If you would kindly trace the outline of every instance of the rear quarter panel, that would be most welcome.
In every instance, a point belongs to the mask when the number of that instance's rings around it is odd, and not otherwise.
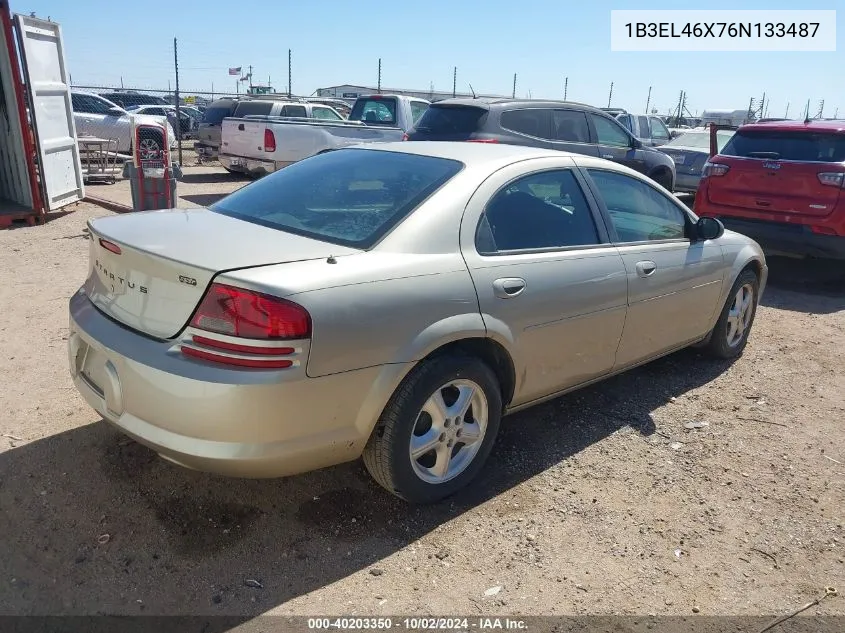
[[[719,304],[720,309],[728,298],[734,283],[741,271],[750,265],[760,269],[760,283],[758,300],[761,299],[767,282],[768,272],[765,256],[761,247],[753,240],[743,235],[730,231],[726,231],[723,237],[718,240],[723,253],[726,267],[721,300]],[[718,311],[713,320],[713,325],[719,316]]]

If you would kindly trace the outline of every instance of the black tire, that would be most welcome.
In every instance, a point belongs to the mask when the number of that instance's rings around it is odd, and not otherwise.
[[[384,409],[363,452],[363,461],[371,476],[383,487],[400,498],[415,504],[433,503],[453,494],[466,485],[479,473],[489,455],[498,432],[502,410],[502,399],[500,385],[493,371],[480,359],[460,354],[444,354],[421,362],[402,382]],[[411,437],[426,401],[440,388],[453,380],[471,380],[480,387],[487,401],[487,427],[477,452],[462,472],[442,483],[430,483],[421,478],[415,471],[410,452]]]
[[[732,359],[741,355],[747,343],[756,313],[757,305],[759,298],[759,280],[757,275],[753,270],[747,269],[742,271],[734,283],[715,326],[708,336],[707,342],[701,347],[705,352],[717,358],[724,359]],[[752,289],[753,295],[750,307],[750,312],[747,317],[747,322],[741,337],[733,345],[728,342],[729,326],[729,314],[740,289],[747,285]]]

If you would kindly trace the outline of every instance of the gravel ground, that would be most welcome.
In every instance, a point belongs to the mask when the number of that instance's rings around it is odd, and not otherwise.
[[[831,265],[771,259],[771,280],[745,355],[733,364],[712,362],[689,350],[507,419],[489,463],[473,488],[441,506],[410,508],[372,484],[359,462],[283,480],[231,480],[177,468],[116,432],[87,407],[71,385],[66,366],[66,302],[88,271],[85,220],[110,213],[84,203],[44,225],[0,232],[0,296],[3,304],[0,411],[0,614],[226,614],[249,617],[263,613],[318,614],[779,614],[798,608],[832,586],[845,590],[845,365],[845,273]],[[842,595],[824,601],[812,614],[845,614]]]

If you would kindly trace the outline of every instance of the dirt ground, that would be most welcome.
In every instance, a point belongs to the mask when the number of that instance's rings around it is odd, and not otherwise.
[[[487,467],[471,489],[438,507],[410,508],[372,484],[359,462],[282,480],[233,480],[184,470],[162,460],[101,421],[70,385],[66,353],[66,302],[88,272],[85,220],[110,212],[81,203],[43,226],[0,231],[1,376],[0,428],[0,614],[228,614],[248,618],[264,613],[319,614],[777,614],[790,612],[835,586],[841,593],[812,610],[813,614],[845,614],[845,269],[840,265],[771,259],[771,278],[745,355],[732,364],[712,362],[689,350],[507,419]]]

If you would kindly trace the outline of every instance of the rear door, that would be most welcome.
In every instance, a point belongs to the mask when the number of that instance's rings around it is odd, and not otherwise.
[[[46,210],[51,211],[80,200],[85,196],[81,163],[73,112],[69,81],[60,26],[56,23],[17,14],[15,18],[24,74],[24,82],[29,86],[28,95],[36,141],[42,179],[41,186]]]
[[[553,145],[552,140],[552,108],[517,108],[519,109],[503,110],[500,115],[500,126],[507,133],[501,137],[503,142],[536,147],[551,148]]]
[[[841,185],[836,185],[836,179],[819,175],[845,172],[845,133],[821,132],[751,128],[738,130],[722,150],[720,156],[727,157],[730,168],[724,176],[712,179],[707,198],[715,204],[768,214],[797,215],[812,217],[824,217],[832,212],[842,194]]]
[[[552,113],[552,140],[551,147],[558,150],[594,156],[598,156],[598,148],[596,144],[591,142],[589,126],[585,112],[572,109],[554,109]]]

